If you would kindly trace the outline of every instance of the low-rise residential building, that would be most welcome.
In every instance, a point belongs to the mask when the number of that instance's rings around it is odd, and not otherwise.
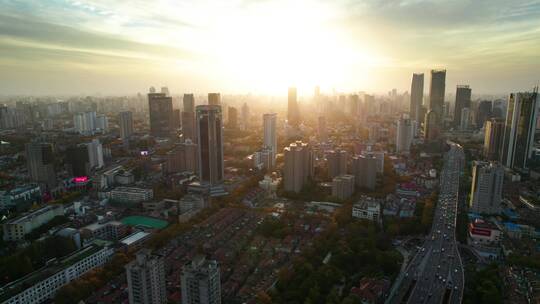
[[[138,203],[146,201],[153,199],[153,190],[151,189],[132,187],[117,187],[111,191],[111,199],[114,201],[128,203]]]
[[[352,216],[356,218],[364,219],[372,221],[379,223],[381,220],[381,201],[371,197],[362,196],[358,202],[353,205],[352,210]]]
[[[103,265],[114,255],[114,249],[109,247],[104,247],[93,244],[55,262],[51,262],[45,267],[26,276],[3,287],[0,293],[0,302],[5,304],[38,303],[42,303],[53,298],[56,293],[61,287],[78,278],[90,270]]]
[[[64,215],[64,209],[62,205],[49,205],[39,209],[10,220],[3,224],[3,239],[6,241],[16,241],[23,240],[26,234],[30,233],[31,231],[48,222],[56,216]]]
[[[32,203],[39,199],[41,195],[41,190],[40,186],[36,182],[28,184],[4,191],[0,191],[0,210],[4,209],[8,209],[28,206]]]

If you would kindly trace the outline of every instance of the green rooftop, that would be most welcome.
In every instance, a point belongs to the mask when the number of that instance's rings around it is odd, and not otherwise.
[[[141,226],[156,229],[160,229],[164,228],[168,226],[168,222],[167,221],[149,217],[141,216],[129,216],[122,219],[121,222],[126,225],[133,226]]]

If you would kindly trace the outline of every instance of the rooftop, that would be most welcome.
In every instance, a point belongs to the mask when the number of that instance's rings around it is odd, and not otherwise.
[[[167,221],[149,217],[143,216],[130,216],[123,218],[121,221],[122,223],[131,226],[141,226],[156,229],[160,229],[164,228],[168,226],[168,222]]]
[[[139,231],[128,236],[120,241],[121,243],[126,245],[129,246],[145,238],[150,235],[150,233],[141,231]]]
[[[36,217],[53,210],[58,208],[62,208],[63,210],[63,205],[49,205],[34,211],[30,213],[24,214],[23,215],[9,221],[5,223],[8,224],[18,224],[27,221],[31,220],[31,218]]]

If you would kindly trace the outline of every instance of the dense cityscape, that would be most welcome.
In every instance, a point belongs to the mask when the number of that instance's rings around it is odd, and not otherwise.
[[[129,60],[150,60],[135,49],[167,58],[179,50],[148,47],[160,39],[134,42],[127,57],[111,49],[91,50],[93,43],[111,43],[112,38],[97,35],[113,29],[96,25],[94,32],[77,32],[62,22],[48,23],[45,18],[28,19],[28,28],[22,26],[24,13],[40,5],[0,0],[0,29],[0,50],[7,50],[5,60],[0,56],[0,68],[12,76],[0,80],[0,156],[0,304],[44,303],[209,304],[231,303],[366,304],[444,303],[527,304],[540,302],[540,99],[536,63],[499,81],[501,75],[467,73],[436,51],[428,64],[412,60],[405,68],[395,61],[359,61],[366,65],[400,65],[384,76],[369,75],[342,82],[327,79],[340,79],[350,58],[332,47],[347,49],[348,45],[321,25],[343,12],[335,6],[319,6],[319,1],[305,3],[304,29],[283,12],[283,29],[255,22],[250,14],[262,19],[275,8],[292,8],[277,0],[259,5],[258,0],[244,6],[246,16],[224,9],[223,14],[252,21],[252,33],[241,24],[232,30],[269,36],[267,41],[253,37],[252,45],[216,40],[215,47],[227,50],[224,61],[238,63],[238,70],[230,74],[230,82],[240,82],[238,74],[252,75],[253,90],[235,90],[214,79],[202,81],[188,67],[189,77],[174,82],[152,69],[119,69]],[[164,25],[197,29],[163,10],[155,24],[123,19],[98,4],[81,2],[43,4],[35,16],[65,17],[67,22],[96,16],[122,22],[119,30],[163,25],[163,37],[170,39]],[[279,33],[287,44],[300,32],[311,38],[309,28],[325,37],[327,46],[314,47],[302,38],[289,58],[269,46]],[[538,16],[540,5],[532,3],[499,4],[516,16]],[[488,52],[484,56],[503,60],[494,64],[476,57],[474,64],[492,65],[494,69],[521,64],[518,59],[505,63],[503,48]],[[54,52],[76,54],[79,65],[65,64],[69,70],[58,72]],[[124,74],[110,77],[91,56],[105,56]],[[17,47],[50,51],[35,62]],[[415,13],[421,8],[404,0],[385,9],[413,6]],[[271,93],[260,89],[263,78],[252,71],[266,75]],[[59,78],[70,83],[66,92],[56,90]],[[231,31],[231,26],[216,22],[219,35]],[[247,56],[254,49],[267,57],[266,61]],[[67,45],[78,37],[89,44],[82,47]],[[51,77],[41,75],[42,65],[51,64]],[[116,93],[106,93],[116,81],[123,87]],[[435,12],[433,3],[425,6],[427,14]],[[172,70],[170,58],[160,63]],[[67,9],[54,14],[55,4]],[[188,56],[179,64],[198,61]],[[293,56],[302,64],[292,68]],[[505,25],[512,20],[492,18]],[[96,86],[105,89],[91,95]],[[348,18],[341,26],[352,27]],[[436,33],[454,34],[437,28]],[[36,64],[29,73],[26,64]],[[22,92],[19,77],[25,78]],[[351,59],[351,67],[360,63]]]

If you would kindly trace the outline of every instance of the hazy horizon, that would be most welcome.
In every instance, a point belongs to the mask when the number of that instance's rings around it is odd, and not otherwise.
[[[466,1],[412,0],[262,1],[249,0],[223,1],[161,1],[155,4],[144,1],[77,1],[63,0],[41,1],[16,1],[0,0],[0,69],[0,95],[117,95],[145,93],[149,86],[168,86],[173,95],[185,92],[221,92],[225,94],[246,93],[284,95],[288,86],[298,86],[301,95],[311,93],[315,85],[320,85],[323,92],[335,90],[339,92],[360,91],[384,93],[394,88],[401,92],[409,91],[412,73],[425,73],[425,93],[429,87],[429,69],[447,68],[446,93],[453,93],[457,84],[469,84],[474,94],[504,94],[514,91],[530,90],[540,82],[540,1]]]

